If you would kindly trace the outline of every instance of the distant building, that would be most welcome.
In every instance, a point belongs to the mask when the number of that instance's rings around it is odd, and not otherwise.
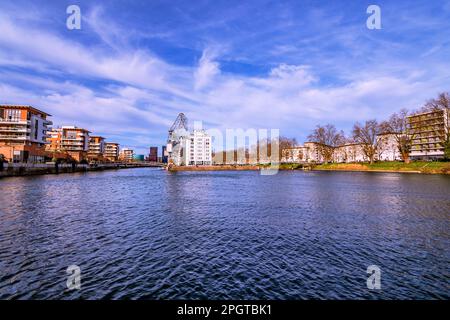
[[[164,163],[168,163],[168,154],[166,148],[167,150],[167,146],[163,145],[165,146],[162,146],[162,151],[161,162]]]
[[[103,158],[105,150],[105,138],[104,138],[100,136],[90,136],[89,148],[88,153],[88,158],[92,160],[103,160]]]
[[[412,146],[410,154],[410,159],[421,159],[425,160],[432,159],[439,159],[444,157],[444,143],[449,132],[449,112],[448,108],[443,110],[437,110],[413,115],[408,117],[409,134],[412,134]]]
[[[363,149],[363,145],[358,143],[346,143],[345,145],[339,146],[334,149],[333,158],[333,162],[341,163],[364,162],[368,160],[364,153]]]
[[[379,153],[377,155],[377,160],[384,161],[398,161],[402,160],[402,158],[398,146],[398,142],[396,138],[396,134],[390,133],[385,133],[377,136],[377,139],[381,140],[380,143]]]
[[[89,149],[89,145],[90,139],[88,130],[74,126],[64,126],[60,128],[52,129],[50,132],[49,144],[47,146],[47,151],[54,152],[61,152],[66,153],[72,158],[77,161],[86,160]]]
[[[150,150],[148,160],[151,162],[157,162],[158,160],[158,147],[150,147]]]
[[[4,156],[7,161],[22,162],[41,162],[45,161],[45,146],[47,143],[47,129],[53,123],[46,118],[50,115],[31,106],[13,105],[0,105],[0,153]]]
[[[167,152],[171,153],[170,161],[174,164],[178,166],[203,165],[212,165],[212,155],[211,136],[207,134],[205,130],[195,130],[189,133],[188,131],[184,130],[177,132],[177,141],[175,147],[172,143],[167,145]]]
[[[117,143],[110,142],[106,142],[104,148],[104,158],[112,162],[118,161],[119,157],[119,144]]]
[[[305,142],[303,146],[286,148],[281,151],[282,155],[281,160],[282,163],[298,163],[313,162],[320,163],[324,162],[322,151],[324,145],[314,142]],[[363,145],[358,143],[348,143],[335,147],[328,146],[331,150],[332,155],[331,162],[340,163],[367,162],[368,159],[364,152]],[[394,134],[383,134],[376,137],[383,140],[380,143],[379,153],[376,156],[376,160],[389,161],[397,161],[402,159],[398,150],[397,142]]]
[[[126,162],[130,162],[133,161],[134,157],[134,150],[129,148],[123,148],[120,152],[119,159]]]
[[[281,158],[281,162],[284,163],[302,163],[307,162],[307,158],[308,152],[307,147],[301,146],[297,147],[294,147],[286,148],[282,150]]]
[[[310,141],[304,143],[306,154],[305,158],[307,162],[315,162],[319,163],[324,162],[324,160],[322,154],[321,155],[320,149],[323,145],[319,143],[315,142],[310,142]]]
[[[136,161],[143,161],[145,160],[145,156],[141,154],[135,154],[137,155],[133,155],[133,160]]]

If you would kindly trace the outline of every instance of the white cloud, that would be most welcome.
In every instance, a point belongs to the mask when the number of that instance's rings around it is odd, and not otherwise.
[[[212,81],[214,77],[220,73],[219,63],[214,61],[215,56],[210,49],[204,49],[202,56],[199,61],[198,66],[194,74],[194,81],[195,81],[194,85],[196,90],[202,89],[206,86]]]
[[[149,142],[144,137],[160,135],[159,143],[164,140],[166,130],[179,112],[185,112],[191,121],[202,120],[221,128],[251,127],[280,128],[286,128],[303,135],[320,122],[334,122],[347,123],[375,117],[381,119],[402,107],[414,108],[443,89],[448,82],[445,77],[446,64],[442,63],[435,69],[442,71],[431,76],[425,69],[415,65],[397,65],[397,69],[383,59],[383,64],[366,67],[336,66],[338,81],[328,82],[317,65],[277,63],[267,74],[256,76],[241,75],[222,72],[219,61],[221,51],[210,45],[204,50],[196,66],[181,66],[168,63],[148,50],[131,46],[126,39],[127,32],[119,29],[110,21],[105,21],[101,11],[93,11],[87,18],[86,27],[92,28],[101,42],[94,45],[81,44],[68,35],[64,37],[46,29],[29,29],[25,24],[12,20],[5,15],[0,15],[0,66],[22,68],[31,72],[23,73],[19,71],[0,72],[0,102],[33,104],[54,115],[54,123],[59,124],[75,124],[99,132],[130,140],[135,144]],[[90,86],[89,81],[101,81],[101,85]],[[348,45],[348,37],[342,36]],[[33,72],[44,76],[32,76]]]

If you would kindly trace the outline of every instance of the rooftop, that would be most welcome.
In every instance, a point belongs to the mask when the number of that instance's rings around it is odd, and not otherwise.
[[[27,105],[14,105],[4,104],[0,104],[0,108],[13,109],[28,109],[37,113],[38,113],[42,114],[46,116],[51,116],[51,115],[34,107]]]

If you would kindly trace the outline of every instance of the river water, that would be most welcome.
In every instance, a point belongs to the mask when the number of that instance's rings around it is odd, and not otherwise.
[[[450,177],[439,175],[285,171],[273,176],[262,176],[255,172],[184,172],[170,173],[159,169],[144,168],[88,173],[6,178],[0,180],[0,299],[310,299],[450,299]],[[66,268],[75,264],[81,269],[81,290],[68,290]],[[372,264],[381,269],[380,290],[367,288],[367,269]]]

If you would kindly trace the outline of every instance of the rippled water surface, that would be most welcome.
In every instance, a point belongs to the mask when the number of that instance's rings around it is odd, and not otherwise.
[[[450,177],[437,175],[312,172],[281,172],[274,176],[261,176],[256,172],[196,172],[170,173],[157,169],[129,169],[94,173],[0,179],[0,298],[39,299],[122,299],[218,299],[225,298],[240,299],[371,298],[416,298],[449,299],[450,225]],[[81,291],[68,291],[66,268],[74,264],[82,268]],[[381,291],[367,290],[368,265],[378,265],[381,269]]]

